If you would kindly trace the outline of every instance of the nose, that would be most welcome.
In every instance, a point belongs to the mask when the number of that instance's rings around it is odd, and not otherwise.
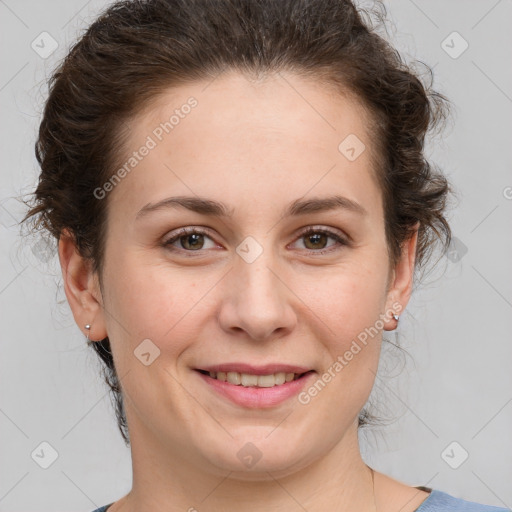
[[[219,321],[222,329],[230,334],[244,332],[248,338],[258,341],[263,341],[283,336],[291,332],[296,324],[297,319],[293,306],[293,293],[290,289],[284,274],[270,257],[266,257],[267,251],[264,251],[255,262],[248,263],[241,258],[236,258],[235,262],[224,283],[224,297],[219,315]]]

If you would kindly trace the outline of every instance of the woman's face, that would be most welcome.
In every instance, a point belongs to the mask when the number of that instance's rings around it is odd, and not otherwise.
[[[371,172],[370,153],[374,147],[361,105],[303,78],[284,73],[255,83],[234,72],[213,80],[170,89],[146,112],[131,120],[128,142],[118,167],[127,164],[104,199],[109,201],[102,294],[94,294],[103,307],[78,313],[80,324],[93,323],[92,340],[108,335],[123,388],[132,446],[143,446],[155,455],[180,460],[209,472],[241,478],[263,478],[268,470],[280,476],[301,469],[337,447],[354,448],[357,432],[357,418],[370,393],[377,370],[382,330],[396,328],[390,312],[400,313],[409,298],[414,246],[406,247],[400,264],[390,273],[381,194]],[[299,379],[288,383],[286,375],[307,373]],[[179,233],[185,227],[193,234]]]

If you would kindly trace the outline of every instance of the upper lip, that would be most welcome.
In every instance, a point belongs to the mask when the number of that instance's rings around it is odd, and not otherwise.
[[[233,372],[256,375],[268,375],[278,373],[288,373],[303,374],[313,369],[294,365],[276,364],[269,364],[258,366],[242,363],[224,363],[222,364],[204,366],[196,369],[211,372]]]

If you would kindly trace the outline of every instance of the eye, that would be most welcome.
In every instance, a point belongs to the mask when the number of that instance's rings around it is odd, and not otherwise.
[[[170,250],[179,252],[181,250],[188,252],[197,252],[201,250],[216,247],[215,243],[213,241],[208,235],[207,231],[196,228],[182,228],[168,239],[163,242],[163,246]],[[209,238],[212,244],[209,248],[205,243],[205,238]],[[182,247],[176,247],[175,244],[178,244]]]
[[[346,246],[350,244],[344,237],[333,231],[323,228],[310,227],[303,231],[297,241],[305,240],[305,249],[313,252],[317,254],[323,254],[337,250],[336,245]],[[325,246],[329,238],[337,242],[329,246]]]
[[[202,229],[191,227],[187,227],[179,230],[163,242],[163,246],[173,252],[184,252],[188,253],[199,252],[205,249],[218,247],[210,236],[208,231]],[[319,255],[335,251],[337,250],[336,246],[348,246],[350,242],[337,233],[325,228],[309,227],[301,233],[297,241],[305,240],[305,250]],[[327,243],[328,239],[332,239],[335,243],[328,246]],[[210,247],[204,240],[209,239],[211,243]]]

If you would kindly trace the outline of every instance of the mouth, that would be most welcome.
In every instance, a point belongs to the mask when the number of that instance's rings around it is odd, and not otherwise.
[[[246,373],[234,371],[213,371],[197,369],[198,372],[215,380],[228,383],[237,386],[246,387],[269,388],[277,386],[281,386],[286,383],[299,380],[303,378],[307,375],[313,372],[313,370],[298,372],[279,372],[264,374]]]
[[[196,368],[194,372],[206,386],[207,390],[216,396],[247,409],[267,409],[276,407],[290,400],[299,393],[315,379],[316,371],[307,367],[276,363],[261,365],[256,365],[239,362],[232,362]]]

